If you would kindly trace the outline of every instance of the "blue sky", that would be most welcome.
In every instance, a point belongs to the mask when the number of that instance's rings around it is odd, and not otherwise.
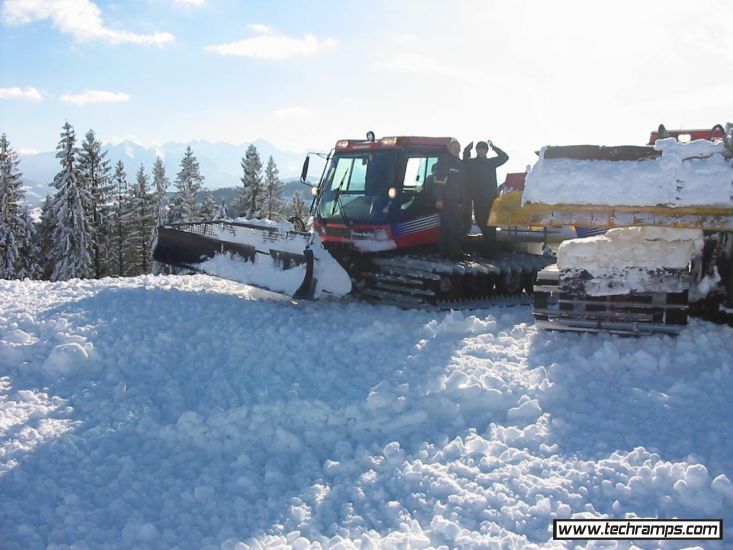
[[[380,135],[418,134],[454,136],[463,141],[491,138],[511,154],[510,168],[520,170],[534,158],[533,151],[548,143],[642,143],[661,121],[669,127],[706,127],[729,120],[733,111],[733,47],[727,38],[733,9],[723,2],[625,1],[606,3],[571,1],[455,1],[421,0],[353,2],[278,2],[218,0],[4,0],[0,14],[0,127],[18,150],[51,150],[55,145],[65,119],[81,133],[92,127],[103,140],[130,138],[144,144],[200,139],[238,143],[264,137],[285,150],[326,149],[341,137],[360,137],[370,128]]]

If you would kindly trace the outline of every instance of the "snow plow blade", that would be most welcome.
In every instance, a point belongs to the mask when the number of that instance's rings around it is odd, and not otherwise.
[[[349,276],[338,263],[321,245],[315,234],[290,230],[277,225],[226,221],[212,221],[165,225],[158,228],[158,237],[153,250],[153,258],[159,262],[232,280],[298,299],[314,300],[325,294],[340,296],[350,293],[351,285]]]

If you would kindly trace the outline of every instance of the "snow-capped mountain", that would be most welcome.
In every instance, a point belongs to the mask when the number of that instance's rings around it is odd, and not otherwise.
[[[186,147],[190,145],[200,165],[206,188],[215,189],[238,186],[242,170],[239,164],[250,142],[238,145],[222,142],[215,143],[199,140],[186,143],[173,142],[145,147],[133,141],[126,140],[117,144],[105,144],[112,166],[121,160],[125,166],[129,181],[133,179],[141,163],[149,174],[156,157],[160,155],[163,159],[168,177],[173,183]],[[20,169],[27,187],[27,198],[30,206],[38,206],[51,190],[49,184],[59,169],[58,161],[55,157],[55,151],[20,156]],[[272,155],[279,169],[281,178],[286,179],[299,175],[305,154],[280,149],[262,138],[251,143],[258,149],[264,167],[269,156]]]

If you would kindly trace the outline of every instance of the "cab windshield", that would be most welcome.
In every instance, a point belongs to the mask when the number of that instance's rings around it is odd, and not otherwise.
[[[320,218],[350,222],[361,222],[378,223],[388,221],[392,213],[389,192],[390,188],[395,187],[395,167],[398,155],[398,151],[383,151],[360,152],[337,154],[332,161],[326,175],[318,208]]]

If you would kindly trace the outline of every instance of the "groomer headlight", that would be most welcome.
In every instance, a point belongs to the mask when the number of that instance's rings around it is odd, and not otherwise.
[[[394,199],[396,198],[398,194],[396,188],[392,187],[388,189],[388,196],[390,199]]]
[[[318,195],[318,188],[317,186],[313,186],[312,188],[311,186],[311,193],[314,197]]]

